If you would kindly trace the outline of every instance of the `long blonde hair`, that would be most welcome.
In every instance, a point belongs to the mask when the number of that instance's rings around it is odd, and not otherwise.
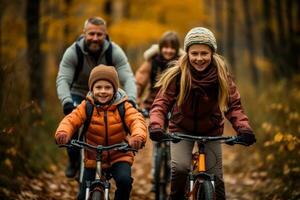
[[[160,87],[165,92],[171,81],[180,73],[180,88],[177,101],[177,105],[180,107],[187,99],[190,93],[192,80],[191,75],[190,65],[188,59],[188,54],[184,54],[177,62],[173,62],[169,68],[163,73],[161,77],[155,85],[155,87]],[[219,82],[219,87],[218,100],[221,111],[226,111],[229,97],[229,91],[228,78],[229,72],[227,68],[226,64],[224,60],[219,54],[213,53],[212,60],[212,64],[217,67],[218,78]]]

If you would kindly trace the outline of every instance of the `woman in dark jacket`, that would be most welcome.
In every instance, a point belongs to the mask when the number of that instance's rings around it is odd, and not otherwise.
[[[224,61],[216,52],[217,48],[216,39],[211,31],[202,27],[197,27],[190,30],[187,34],[184,41],[184,49],[186,53],[164,73],[156,85],[160,89],[152,105],[150,116],[150,138],[155,141],[161,141],[165,125],[167,113],[171,111],[172,116],[169,122],[169,131],[191,133],[201,136],[215,136],[223,134],[224,124],[224,116],[228,119],[239,136],[240,140],[249,145],[253,144],[256,140],[247,118],[242,107],[240,99],[240,95],[228,71]],[[171,199],[183,199],[185,185],[194,143],[186,141],[182,141],[175,144],[171,143],[171,170],[172,174],[171,183]],[[225,199],[225,193],[222,168],[222,154],[220,142],[210,142],[206,144],[208,150],[207,155],[207,168],[209,173],[213,173],[217,176],[216,185],[217,199]]]

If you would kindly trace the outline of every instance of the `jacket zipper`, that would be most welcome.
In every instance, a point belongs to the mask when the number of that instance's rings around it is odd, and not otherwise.
[[[107,147],[108,145],[108,127],[107,114],[107,110],[104,111],[104,115],[105,129],[105,143]],[[108,161],[110,164],[110,154],[108,150]]]
[[[192,105],[194,112],[194,127],[193,125],[194,132],[193,130],[194,134],[199,133],[197,132],[198,128],[198,122],[197,124],[198,120],[197,122],[199,116],[199,112],[196,108],[196,103],[199,102],[199,98],[198,98],[199,96],[197,92],[196,95],[195,93],[192,99],[193,102],[192,103],[193,107]]]

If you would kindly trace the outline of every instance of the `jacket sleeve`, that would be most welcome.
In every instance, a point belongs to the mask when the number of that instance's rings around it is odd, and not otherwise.
[[[137,96],[139,99],[142,95],[143,91],[149,82],[150,78],[151,68],[151,63],[148,61],[144,61],[143,63],[136,72],[135,76],[136,80],[137,90]]]
[[[81,104],[68,115],[63,118],[58,127],[55,134],[55,139],[56,137],[56,136],[62,133],[66,133],[71,138],[76,131],[81,127],[84,122],[86,118],[86,113],[85,109],[86,105],[86,101],[83,101]]]
[[[132,99],[136,100],[137,92],[135,81],[135,78],[130,65],[126,56],[122,49],[116,44],[114,43],[112,43],[113,47],[113,55],[112,59],[118,73],[119,79],[122,86],[129,98],[130,99]]]
[[[147,126],[145,120],[140,112],[137,111],[129,102],[125,102],[125,121],[130,130],[131,134],[131,137],[140,137],[144,143],[146,142],[147,138]]]
[[[60,63],[59,68],[58,74],[56,80],[56,85],[58,97],[60,100],[62,105],[63,105],[67,102],[73,102],[72,99],[70,91],[70,86],[73,80],[74,75],[77,62],[77,58],[75,48],[75,43],[66,50]]]
[[[248,118],[245,113],[241,103],[241,99],[240,94],[234,82],[230,76],[229,79],[229,84],[230,92],[229,96],[228,109],[225,113],[226,118],[230,121],[233,127],[238,134],[239,134],[244,131],[251,132],[253,132],[251,126],[250,126]]]
[[[149,127],[152,129],[157,128],[164,129],[168,113],[169,112],[171,111],[176,101],[177,96],[176,92],[176,88],[175,77],[174,80],[172,80],[167,88],[164,92],[160,89],[152,105],[150,113],[150,123]]]

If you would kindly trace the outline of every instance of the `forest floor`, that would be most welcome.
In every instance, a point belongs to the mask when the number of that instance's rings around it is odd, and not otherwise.
[[[23,200],[71,200],[76,199],[76,196],[78,189],[77,181],[69,179],[64,176],[64,164],[57,165],[53,164],[50,168],[51,170],[41,173],[37,178],[31,179],[24,177],[20,178],[23,183],[21,193],[16,195],[16,199]],[[237,170],[232,168],[232,164],[240,161],[236,158],[239,153],[235,147],[229,147],[224,145],[223,152],[224,175],[227,199],[234,200],[250,200],[257,199],[250,190],[256,183],[251,174],[243,172],[245,168]],[[151,176],[150,172],[151,168],[152,144],[149,139],[148,142],[144,149],[137,153],[133,167],[133,176],[134,180],[133,189],[131,195],[131,200],[154,200],[154,194],[150,191],[151,185]],[[65,161],[61,162],[65,164]]]

